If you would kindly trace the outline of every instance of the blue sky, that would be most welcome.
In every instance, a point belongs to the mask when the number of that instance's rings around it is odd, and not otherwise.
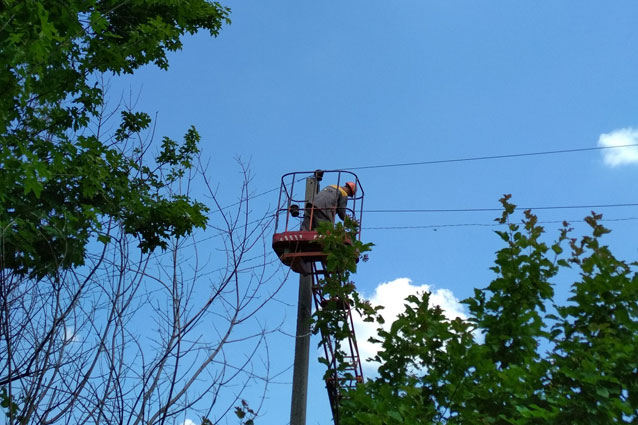
[[[183,51],[171,55],[171,67],[166,73],[149,66],[132,77],[114,78],[110,95],[139,94],[137,108],[158,115],[156,134],[179,138],[192,123],[201,132],[203,154],[211,158],[210,173],[226,203],[235,202],[241,178],[234,157],[249,162],[254,178],[250,186],[256,195],[277,187],[282,174],[294,171],[342,168],[596,147],[600,139],[612,143],[637,143],[638,105],[638,4],[630,1],[599,2],[587,1],[536,2],[404,1],[299,2],[246,0],[223,2],[232,8],[232,25],[225,27],[216,40],[202,34],[186,39]],[[599,151],[466,162],[356,170],[364,188],[366,210],[499,208],[498,198],[511,192],[515,204],[527,207],[590,205],[636,203],[635,182],[638,177],[636,151],[621,153],[625,163],[613,165]],[[362,239],[376,243],[369,262],[362,264],[355,280],[362,293],[372,296],[379,285],[403,278],[461,300],[491,280],[489,268],[500,243],[490,226],[498,212],[382,213],[364,213]],[[606,239],[621,258],[638,259],[635,239],[637,207],[600,209],[614,233]],[[330,413],[316,356],[311,359],[308,425],[330,424]],[[270,390],[260,423],[282,423],[288,417],[290,373],[284,373]],[[293,333],[298,280],[292,275],[279,296],[283,302],[269,308],[286,319],[287,330]],[[589,213],[588,209],[537,210],[540,221],[572,220],[576,236],[588,230],[577,222]],[[283,337],[277,345],[277,367],[283,371],[292,363],[293,339]],[[250,208],[258,215],[277,205],[276,192],[257,198]],[[550,240],[557,236],[556,224],[547,223]],[[557,291],[564,297],[566,282],[557,282]],[[405,229],[381,229],[377,227],[413,227]]]

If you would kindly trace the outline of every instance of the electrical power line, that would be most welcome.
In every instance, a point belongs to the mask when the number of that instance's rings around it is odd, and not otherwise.
[[[382,164],[354,167],[346,168],[349,170],[355,170],[372,169],[398,167],[450,163],[488,160],[536,156],[572,153],[622,148],[631,147],[638,147],[638,144],[626,144],[628,145],[609,146],[599,147],[581,148],[533,152],[497,155],[446,159],[402,163],[386,164]]]
[[[365,209],[363,213],[440,213],[463,212],[493,212],[502,211],[504,208],[461,208],[457,209]],[[619,203],[617,204],[607,204],[585,205],[573,205],[551,206],[539,206],[521,207],[517,206],[517,210],[544,210],[567,209],[585,209],[608,208],[630,207],[634,207],[638,206],[638,203]]]
[[[403,230],[426,229],[451,228],[458,227],[497,227],[506,226],[506,224],[494,223],[459,223],[455,224],[443,224],[421,225],[393,226],[371,226],[369,227],[365,226],[361,229],[366,231],[371,230]],[[577,220],[563,220],[541,221],[536,222],[539,224],[561,224],[565,222],[569,223],[570,226],[576,224],[584,224],[581,218]],[[633,221],[638,220],[638,217],[625,217],[623,218],[607,219],[603,218],[598,221],[602,222],[612,222]]]
[[[459,208],[457,209],[363,209],[364,214],[373,213],[446,213],[501,212],[504,208]],[[565,205],[549,206],[535,206],[521,207],[517,206],[517,210],[521,211],[528,210],[552,210],[575,209],[590,209],[615,208],[638,207],[638,203],[618,203],[616,204]],[[463,223],[459,224],[448,224],[426,225],[404,226],[389,226],[365,227],[361,230],[379,230],[402,229],[421,229],[451,227],[494,227],[500,225],[492,223]],[[269,213],[260,219],[251,221],[245,225],[253,224],[259,222],[266,222],[265,227],[270,227],[273,223],[277,213]],[[603,219],[603,221],[619,221],[638,220],[638,218],[632,217],[627,218],[613,219]],[[219,233],[199,241],[200,243],[209,239],[216,237],[221,236],[223,232]],[[562,223],[563,219],[558,221],[543,221],[543,224]]]
[[[379,164],[346,168],[343,170],[360,170],[369,169],[388,168],[409,166],[441,164],[448,163],[464,162],[513,158],[573,153],[585,152],[632,147],[638,147],[638,144],[627,144],[625,145],[598,147],[580,148],[545,151],[509,154],[482,156],[474,157],[458,158],[413,162],[389,164]],[[276,187],[246,198],[244,201],[251,200],[276,191],[280,188]],[[219,210],[211,211],[211,214],[237,205],[242,201],[223,207]],[[484,209],[484,211],[493,211],[498,209]]]

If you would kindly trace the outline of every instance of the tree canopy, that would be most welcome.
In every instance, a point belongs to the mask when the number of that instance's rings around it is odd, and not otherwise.
[[[585,219],[591,228],[591,234],[578,239],[571,237],[567,222],[556,241],[550,245],[542,241],[544,230],[530,211],[526,211],[521,225],[510,221],[515,208],[507,196],[501,200],[505,210],[499,221],[507,230],[496,232],[506,245],[497,254],[493,270],[497,276],[487,287],[475,290],[474,296],[463,301],[469,310],[468,320],[447,318],[439,306],[431,305],[428,293],[407,298],[404,311],[388,330],[380,329],[376,340],[381,348],[373,360],[379,364],[379,375],[346,394],[341,403],[341,424],[591,424],[636,423],[638,419],[638,283],[637,264],[618,260],[600,240],[609,231],[600,224],[601,216],[593,213]],[[569,299],[562,305],[555,299],[554,286],[560,272],[570,268],[580,277],[571,286]],[[570,253],[564,253],[564,245],[568,245]]]
[[[101,75],[132,73],[143,65],[152,64],[164,69],[168,67],[167,53],[181,49],[184,35],[207,29],[214,37],[229,20],[229,10],[218,3],[200,0],[3,0],[0,10],[0,142],[0,235],[1,245],[0,268],[24,275],[43,276],[84,263],[85,248],[91,237],[98,236],[104,220],[117,220],[127,233],[138,237],[141,249],[166,248],[166,237],[184,235],[196,227],[205,227],[205,206],[187,197],[169,195],[163,189],[191,167],[200,137],[193,128],[188,130],[181,144],[164,137],[161,152],[154,158],[146,159],[147,146],[130,137],[152,124],[146,113],[124,110],[114,132],[105,132],[105,94],[98,82]]]
[[[186,128],[181,142],[165,137],[151,152],[153,129],[150,116],[125,104],[110,105],[103,80],[122,74],[130,74],[146,65],[168,68],[168,53],[181,49],[184,37],[203,29],[215,37],[229,20],[229,9],[209,0],[0,0],[0,275],[0,409],[8,424],[37,423],[83,423],[160,424],[184,421],[186,414],[210,418],[217,423],[240,402],[242,391],[257,380],[265,392],[271,372],[256,359],[267,352],[266,335],[278,329],[255,322],[257,314],[280,287],[264,270],[259,277],[254,269],[266,270],[266,261],[244,270],[239,268],[253,250],[263,246],[267,219],[263,216],[254,221],[248,208],[250,171],[241,163],[244,179],[234,213],[223,210],[205,166],[199,160],[199,136],[194,127]],[[206,226],[208,208],[194,197],[203,196],[218,210],[214,236],[220,245],[221,264],[197,259],[197,242],[185,243],[181,237]],[[248,424],[260,410],[242,403],[235,411]],[[228,356],[229,346],[243,355]],[[157,247],[167,252],[151,254]]]

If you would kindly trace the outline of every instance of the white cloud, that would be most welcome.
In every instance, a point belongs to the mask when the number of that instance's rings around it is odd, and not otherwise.
[[[185,421],[180,424],[182,425],[198,425],[195,422],[189,419],[186,419]]]
[[[607,133],[601,134],[597,143],[601,147],[625,146],[612,149],[606,149],[602,151],[604,164],[613,167],[621,165],[638,163],[638,146],[626,146],[627,145],[638,144],[638,129],[630,128],[623,128]]]
[[[64,331],[65,335],[64,336],[64,343],[67,344],[72,342],[76,342],[78,341],[78,337],[73,327],[66,327],[65,325]]]
[[[398,278],[392,281],[379,284],[370,298],[368,298],[373,305],[382,305],[386,307],[380,312],[385,320],[384,329],[388,330],[398,315],[404,311],[405,298],[411,295],[421,294],[425,291],[431,292],[430,305],[439,305],[449,319],[460,317],[465,320],[467,316],[463,306],[449,289],[439,289],[433,290],[431,286],[426,284],[414,286],[409,278]],[[363,322],[356,314],[354,318],[355,331],[360,354],[364,367],[369,370],[379,364],[366,362],[366,359],[373,357],[378,351],[379,345],[368,342],[368,338],[377,335],[378,324]]]

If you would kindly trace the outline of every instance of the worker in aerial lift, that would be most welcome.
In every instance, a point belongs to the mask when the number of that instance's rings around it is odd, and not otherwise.
[[[333,223],[337,214],[341,220],[345,220],[347,201],[348,197],[353,197],[356,191],[356,184],[353,182],[346,182],[344,186],[331,185],[325,188],[314,196],[314,200],[306,204],[303,222],[302,221],[301,230],[314,230],[320,222],[328,221]]]

